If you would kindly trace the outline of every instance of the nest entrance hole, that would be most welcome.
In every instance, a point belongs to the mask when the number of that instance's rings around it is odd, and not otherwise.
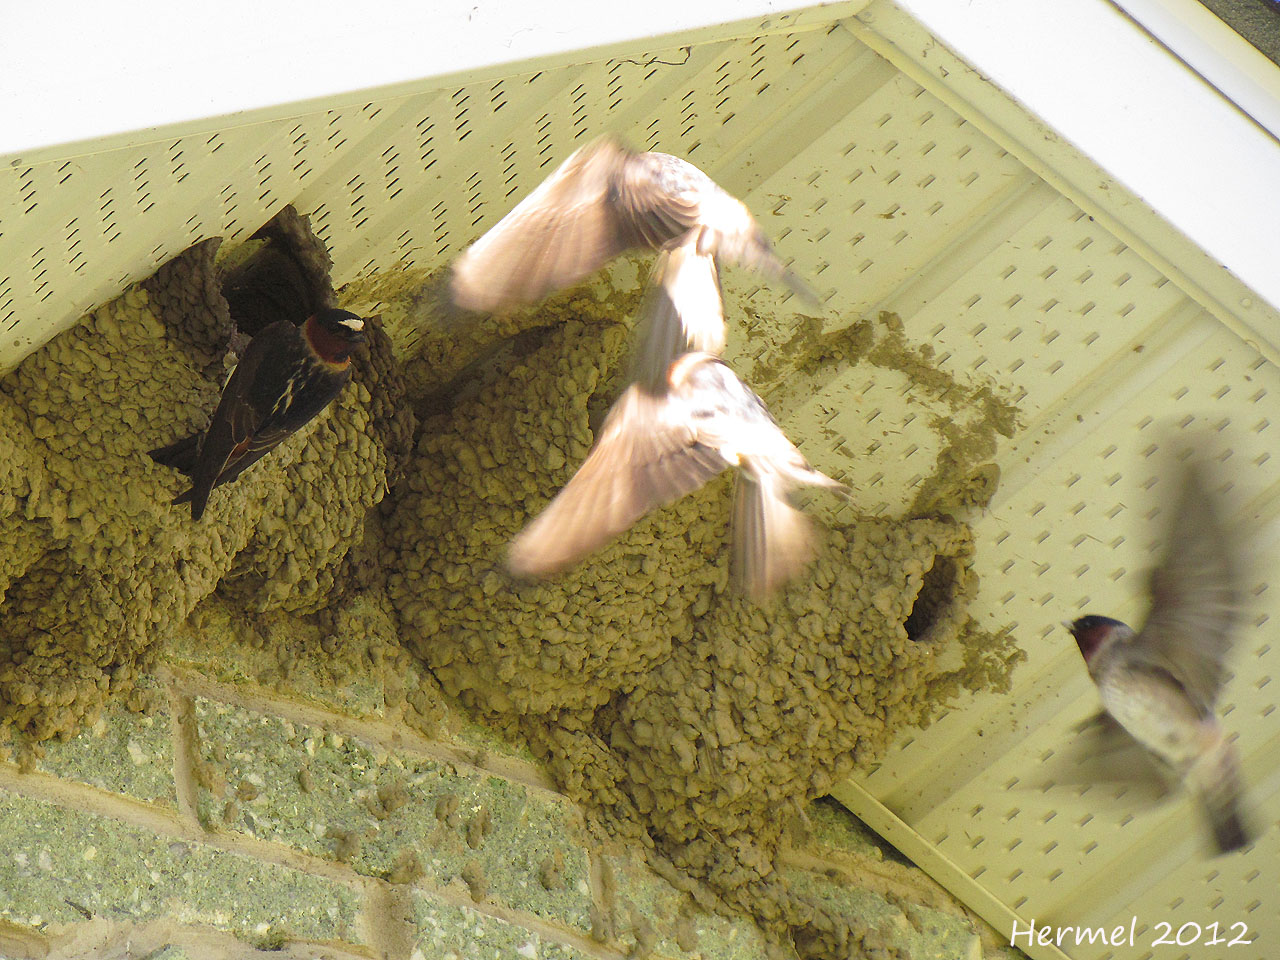
[[[287,206],[251,236],[251,253],[225,269],[220,287],[237,331],[251,338],[273,322],[284,318],[298,326],[322,308],[336,304],[329,274],[331,262],[323,243],[315,236],[307,220],[299,215],[292,206]]]
[[[909,639],[913,641],[926,641],[932,639],[936,628],[939,623],[950,619],[954,611],[959,565],[953,557],[937,556],[930,570],[925,573],[922,585],[910,612],[903,624]]]

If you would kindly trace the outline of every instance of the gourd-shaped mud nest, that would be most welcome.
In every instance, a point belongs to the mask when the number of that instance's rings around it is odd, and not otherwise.
[[[702,902],[749,913],[779,942],[789,941],[811,957],[854,957],[879,949],[878,937],[787,891],[774,866],[787,815],[858,767],[878,759],[895,733],[929,718],[962,689],[1003,687],[1018,653],[1008,640],[978,632],[964,612],[976,589],[969,528],[947,515],[947,476],[987,476],[994,435],[966,446],[975,462],[940,462],[926,516],[857,519],[828,529],[810,571],[764,608],[735,597],[728,588],[729,476],[650,516],[578,567],[550,582],[520,585],[502,571],[506,544],[573,474],[621,384],[636,294],[568,295],[518,317],[455,328],[441,324],[426,307],[431,278],[402,272],[365,280],[333,296],[324,248],[290,212],[273,223],[233,268],[213,262],[217,240],[196,246],[47,344],[0,381],[0,610],[6,629],[0,650],[0,719],[42,737],[73,729],[148,664],[158,639],[181,624],[211,594],[251,610],[311,612],[329,607],[350,583],[385,596],[399,616],[401,642],[443,689],[482,719],[530,742],[564,790],[617,834],[641,842]],[[377,313],[351,383],[325,413],[234,482],[216,489],[201,523],[170,503],[185,479],[148,459],[146,451],[204,426],[219,394],[236,325],[249,335],[280,308],[303,301]],[[901,330],[863,323],[858,337],[816,341],[790,364],[875,362],[874,343]]]
[[[235,354],[227,351],[236,331],[221,290],[228,276],[213,262],[219,240],[198,244],[25,359],[0,381],[0,565],[0,720],[44,737],[70,732],[99,709],[105,694],[127,691],[161,639],[216,590],[254,610],[314,611],[324,606],[341,582],[348,550],[361,541],[367,513],[384,497],[412,434],[412,416],[402,399],[388,339],[375,321],[369,324],[368,345],[353,358],[353,380],[329,409],[234,483],[215,489],[205,519],[193,524],[188,507],[169,504],[187,485],[185,477],[150,460],[146,451],[205,428]],[[327,252],[289,208],[265,230],[266,248],[286,250],[298,275],[305,265],[307,300],[294,300],[301,311],[332,298]]]

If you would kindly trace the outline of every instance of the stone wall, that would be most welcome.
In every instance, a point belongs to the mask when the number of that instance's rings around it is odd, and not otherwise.
[[[304,663],[286,678],[277,670],[283,645],[243,632],[198,643],[187,633],[166,644],[159,669],[143,677],[129,702],[112,703],[95,722],[67,740],[39,743],[12,735],[0,750],[0,831],[8,840],[0,871],[0,957],[126,957],[170,960],[249,956],[340,958],[653,958],[751,960],[788,955],[768,945],[754,924],[705,911],[663,877],[670,869],[644,851],[608,842],[562,794],[531,756],[451,710],[430,739],[398,722],[399,663],[387,656],[353,683],[325,691]],[[779,865],[795,889],[874,926],[909,960],[969,960],[1010,955],[936,884],[881,845],[841,806],[821,800],[799,818]]]

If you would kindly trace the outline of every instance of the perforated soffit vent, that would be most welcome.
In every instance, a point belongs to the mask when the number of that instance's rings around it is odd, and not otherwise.
[[[822,289],[833,325],[888,309],[960,379],[988,378],[1019,403],[1023,426],[998,452],[1003,480],[994,505],[975,521],[983,588],[972,612],[987,627],[1011,626],[1028,656],[1009,695],[976,697],[896,746],[877,771],[840,789],[846,802],[1008,934],[1012,921],[1113,927],[1137,916],[1137,947],[1068,947],[1073,958],[1141,957],[1160,923],[1247,923],[1256,941],[1229,956],[1258,959],[1280,935],[1274,872],[1280,841],[1272,829],[1248,853],[1206,863],[1186,803],[1139,814],[1074,792],[1028,790],[1041,762],[1096,703],[1078,658],[1056,624],[1086,607],[1136,619],[1152,542],[1164,519],[1145,506],[1154,482],[1153,423],[1221,428],[1210,454],[1231,462],[1239,515],[1274,521],[1279,490],[1271,461],[1280,392],[1273,340],[1276,313],[1119,185],[965,65],[896,6],[878,3],[814,10],[765,31],[744,28],[573,57],[448,82],[428,80],[390,96],[158,133],[145,140],[4,164],[0,210],[0,363],[7,368],[94,305],[204,236],[244,237],[288,201],[308,213],[333,253],[339,283],[380,268],[441,264],[495,220],[578,143],[605,129],[695,160],[760,213],[785,254]],[[909,386],[871,382],[859,367],[835,376],[785,413],[785,423],[819,465],[842,472],[859,488],[859,510],[899,511],[934,464]],[[1280,593],[1258,583],[1258,628],[1241,649],[1223,708],[1244,754],[1251,797],[1264,823],[1273,823],[1280,778],[1271,676],[1280,662],[1265,629]],[[885,458],[864,455],[870,438],[898,437],[893,482],[884,480]],[[788,334],[786,310],[761,337],[762,351]],[[1160,948],[1160,956],[1206,956],[1192,948]],[[768,297],[738,280],[738,297]],[[1062,956],[1056,948],[1028,947],[1034,957]]]

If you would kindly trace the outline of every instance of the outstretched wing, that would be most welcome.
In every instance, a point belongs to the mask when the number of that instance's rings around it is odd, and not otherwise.
[[[556,171],[453,263],[449,293],[457,307],[475,312],[495,312],[538,301],[550,293],[573,285],[634,244],[629,233],[619,222],[617,209],[610,199],[612,186],[630,151],[612,138],[602,138],[576,151]]]
[[[660,249],[689,233],[702,222],[703,201],[711,193],[724,193],[701,170],[686,161],[661,153],[631,153],[618,171],[616,183],[616,201],[620,219],[633,233],[635,243],[642,243],[655,249]]]
[[[1203,467],[1194,464],[1187,466],[1170,524],[1164,557],[1150,577],[1151,613],[1132,645],[1136,651],[1174,676],[1204,712],[1211,712],[1225,679],[1225,665],[1243,609],[1242,564],[1238,541],[1222,520],[1220,499],[1207,485]]]
[[[1102,711],[1078,725],[1070,739],[1043,764],[1038,777],[1025,785],[1039,788],[1100,786],[1099,790],[1090,794],[1097,801],[1128,808],[1154,805],[1168,798],[1177,789],[1178,773],[1141,745],[1109,714]]]
[[[694,426],[679,417],[680,409],[661,395],[656,395],[633,383],[612,407],[597,442],[580,469],[540,515],[515,538],[508,555],[508,568],[519,577],[547,576],[568,567],[599,548],[657,506],[671,502],[697,489],[723,471],[729,463],[713,448],[699,443]]]

